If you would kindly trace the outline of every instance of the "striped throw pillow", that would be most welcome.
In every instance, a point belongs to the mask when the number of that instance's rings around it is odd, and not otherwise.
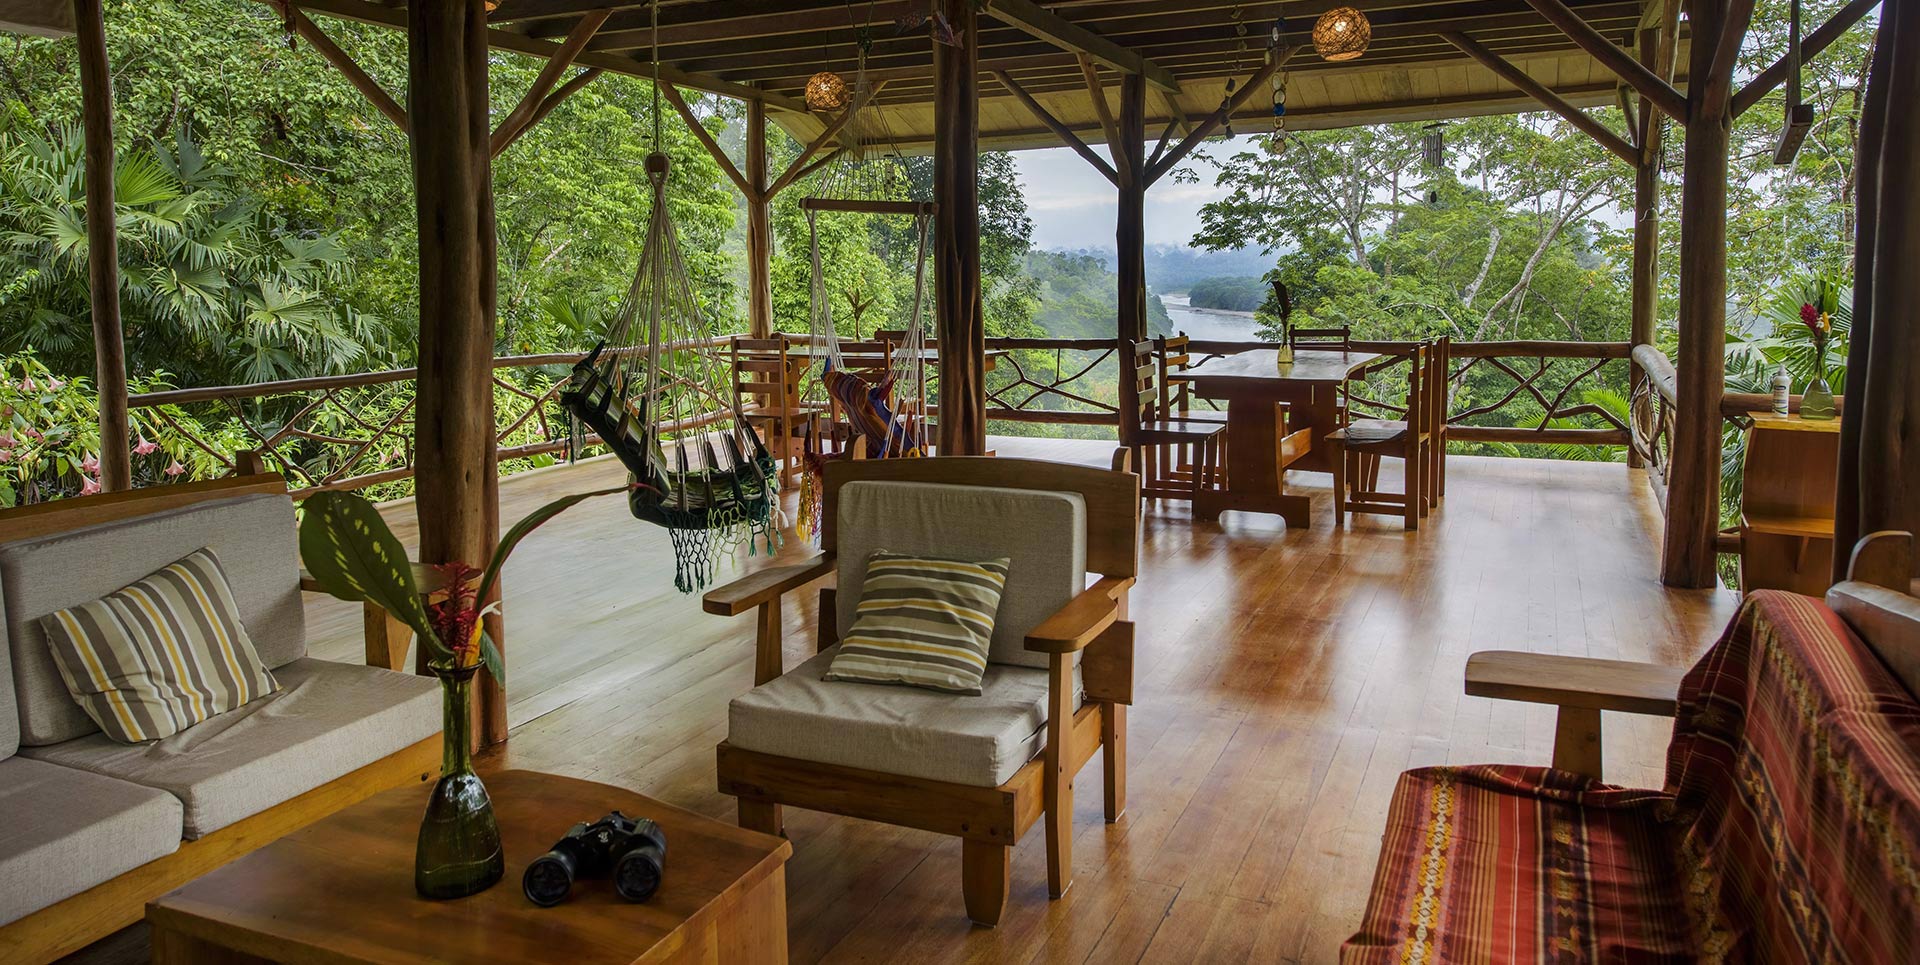
[[[56,664],[72,697],[109,737],[127,744],[163,738],[276,691],[277,684],[260,659],[238,615],[227,578],[211,549],[203,549],[103,598],[51,614],[41,620]]]
[[[1009,558],[975,562],[918,557],[879,551],[870,557],[855,621],[846,633],[824,679],[913,686],[958,694],[980,695],[995,618],[1007,578]]]

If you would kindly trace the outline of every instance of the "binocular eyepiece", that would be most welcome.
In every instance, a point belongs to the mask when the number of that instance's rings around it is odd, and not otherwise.
[[[530,901],[541,907],[555,906],[567,897],[576,877],[610,874],[617,894],[629,901],[643,902],[652,897],[660,885],[666,852],[665,834],[651,818],[629,818],[617,810],[596,821],[576,824],[549,852],[530,863],[523,876],[523,892]]]

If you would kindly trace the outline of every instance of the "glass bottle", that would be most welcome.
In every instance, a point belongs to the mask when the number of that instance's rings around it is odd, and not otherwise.
[[[504,858],[498,826],[485,785],[472,768],[471,681],[479,667],[468,667],[440,673],[443,701],[443,770],[431,793],[418,837],[415,872],[416,891],[424,897],[438,899],[458,898],[478,893],[498,882],[504,874]]]

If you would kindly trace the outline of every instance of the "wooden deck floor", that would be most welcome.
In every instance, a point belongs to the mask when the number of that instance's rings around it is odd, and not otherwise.
[[[962,914],[956,840],[809,812],[789,811],[795,854],[787,873],[793,962],[1329,961],[1359,918],[1393,781],[1404,768],[1436,763],[1549,759],[1552,710],[1461,696],[1461,672],[1470,651],[1501,647],[1689,664],[1730,616],[1734,599],[1723,591],[1667,591],[1656,582],[1659,514],[1641,478],[1616,464],[1453,458],[1446,505],[1416,534],[1383,517],[1335,530],[1321,475],[1295,483],[1317,494],[1312,529],[1289,532],[1277,518],[1236,514],[1196,526],[1183,503],[1148,505],[1144,563],[1132,610],[1138,623],[1138,701],[1132,712],[1129,810],[1115,826],[1102,823],[1098,791],[1076,795],[1074,887],[1062,901],[1046,899],[1043,844],[1036,828],[1016,854],[1010,908],[997,931],[972,928]],[[633,521],[616,499],[583,505],[528,539],[506,573],[513,740],[489,764],[544,769],[631,787],[679,805],[731,819],[732,802],[714,791],[713,745],[724,736],[727,701],[751,686],[751,618],[714,618],[672,589],[665,535]],[[1658,785],[1667,722],[1608,714],[1608,779]],[[511,520],[554,495],[608,484],[619,469],[602,461],[506,481],[502,519]],[[309,611],[318,655],[358,660],[358,614],[353,608],[314,598]],[[1105,465],[1110,443],[996,439],[1001,455],[1039,455]],[[789,611],[788,666],[810,653],[811,605]],[[410,539],[411,507],[389,513]]]

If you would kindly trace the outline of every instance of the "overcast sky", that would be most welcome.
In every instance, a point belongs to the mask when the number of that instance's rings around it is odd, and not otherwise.
[[[1113,248],[1117,199],[1112,184],[1069,148],[1018,151],[1014,155],[1019,178],[1033,223],[1033,245],[1045,249]],[[1148,190],[1145,211],[1146,243],[1187,246],[1200,224],[1199,207],[1227,193],[1211,186],[1211,169],[1204,168],[1202,184],[1176,184],[1171,173]],[[1105,147],[1094,147],[1104,155]]]

